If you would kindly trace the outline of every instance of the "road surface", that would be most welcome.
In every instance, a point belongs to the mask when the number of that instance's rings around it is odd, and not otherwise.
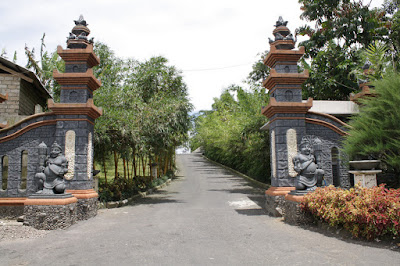
[[[65,230],[54,231],[41,238],[6,241],[0,242],[0,265],[292,265],[400,265],[400,252],[356,242],[348,241],[299,227],[286,224],[280,219],[267,216],[262,208],[263,200],[263,191],[251,187],[240,177],[202,158],[199,153],[178,155],[179,176],[167,187],[133,205],[116,209],[100,210],[98,216],[89,220],[80,222]]]

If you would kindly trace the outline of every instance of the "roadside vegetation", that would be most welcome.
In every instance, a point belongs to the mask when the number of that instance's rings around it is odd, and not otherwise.
[[[383,185],[369,189],[360,187],[356,185],[356,187],[347,190],[330,186],[322,188],[317,188],[315,192],[305,195],[304,200],[301,204],[302,209],[307,212],[311,213],[316,221],[322,221],[328,223],[331,227],[344,228],[350,232],[353,237],[361,237],[370,240],[387,236],[392,237],[398,237],[400,233],[400,189],[388,189]]]
[[[386,1],[382,8],[372,8],[361,1],[342,0],[338,1],[316,0],[298,0],[303,5],[301,17],[310,24],[297,28],[296,34],[310,37],[299,45],[305,47],[305,54],[301,61],[299,70],[308,69],[311,77],[303,84],[303,98],[311,97],[317,100],[349,100],[350,94],[360,92],[359,83],[369,82],[374,97],[363,99],[359,114],[351,118],[349,132],[350,136],[345,139],[343,151],[349,155],[351,159],[378,159],[382,161],[383,175],[394,177],[394,182],[389,185],[398,188],[400,184],[400,130],[398,120],[400,116],[400,75],[398,74],[400,50],[400,23],[399,0]],[[214,102],[211,111],[201,112],[195,119],[195,129],[191,144],[193,149],[201,146],[206,156],[216,161],[231,167],[263,182],[269,182],[269,161],[268,132],[258,130],[267,120],[260,115],[261,106],[268,105],[268,96],[259,83],[268,75],[268,69],[263,69],[261,60],[253,66],[253,70],[248,79],[249,88],[245,89],[235,85],[228,87]],[[389,189],[382,186],[370,189],[356,187],[348,190],[331,187],[323,188],[307,195],[302,209],[313,214],[316,219],[324,221],[333,226],[341,226],[349,230],[354,237],[363,237],[369,239],[386,235],[399,236],[400,189]],[[364,72],[362,67],[368,62],[369,70]]]
[[[188,99],[187,87],[183,80],[180,71],[168,64],[168,60],[161,56],[142,61],[131,59],[124,60],[117,57],[110,47],[103,43],[97,41],[94,48],[96,55],[100,57],[100,65],[94,68],[94,74],[102,83],[102,88],[94,92],[94,103],[103,109],[103,115],[96,120],[94,135],[94,169],[100,171],[99,178],[99,183],[100,200],[119,200],[136,193],[158,185],[174,175],[175,169],[175,149],[187,141],[190,124],[189,112],[193,109]],[[35,57],[35,50],[26,48],[28,63],[26,67],[32,69],[51,93],[55,101],[59,101],[60,87],[52,78],[53,69],[63,72],[65,68],[64,63],[54,50],[52,53],[45,51],[44,36],[43,35],[39,61]]]
[[[360,113],[350,119],[349,135],[344,141],[343,151],[353,160],[364,159],[378,159],[382,161],[381,167],[384,175],[393,177],[394,182],[389,185],[397,189],[385,188],[384,184],[370,189],[357,187],[347,190],[331,187],[319,188],[313,193],[306,195],[302,206],[303,210],[312,214],[316,220],[323,221],[334,227],[342,227],[349,231],[353,237],[361,237],[369,240],[385,236],[398,237],[400,233],[400,152],[400,130],[398,121],[400,104],[399,94],[400,90],[399,59],[400,45],[399,41],[400,17],[399,7],[400,1],[386,1],[382,9],[371,9],[359,1],[300,1],[304,6],[303,18],[316,24],[315,30],[308,26],[302,27],[298,30],[299,34],[309,35],[310,39],[304,43],[311,64],[303,63],[303,67],[310,70],[310,78],[304,83],[304,94],[315,99],[348,100],[348,93],[358,93],[358,83],[369,82],[370,89],[374,96],[361,99]],[[362,72],[362,67],[367,62],[366,70]]]
[[[100,65],[94,69],[95,76],[102,80],[103,87],[94,94],[95,104],[104,108],[104,114],[95,123],[95,167],[100,171],[100,193],[103,200],[119,200],[155,185],[172,176],[175,168],[175,148],[188,141],[188,131],[191,131],[190,146],[192,150],[200,148],[207,157],[241,172],[259,181],[270,183],[269,132],[259,130],[268,120],[260,114],[262,107],[268,105],[269,96],[261,84],[270,71],[262,62],[267,52],[262,53],[246,80],[245,87],[233,84],[225,89],[219,97],[215,98],[211,110],[203,110],[189,118],[192,107],[188,100],[186,86],[179,71],[169,64],[166,58],[154,57],[144,61],[120,59],[105,43],[96,43],[95,52],[101,59]],[[303,85],[303,98],[311,97],[317,100],[348,100],[350,94],[360,92],[359,83],[369,82],[374,97],[361,99],[360,114],[351,118],[349,132],[350,136],[345,139],[343,151],[353,159],[365,158],[381,160],[384,173],[396,177],[395,189],[400,186],[400,93],[400,0],[386,0],[381,8],[371,8],[368,1],[348,0],[298,0],[302,5],[302,17],[308,24],[295,29],[296,36],[308,36],[308,40],[298,44],[305,47],[305,54],[300,63],[299,71],[307,69],[311,75]],[[347,229],[356,237],[361,236],[369,239],[390,234],[395,236],[399,235],[399,191],[381,186],[371,189],[353,188],[349,190],[327,187],[306,195],[303,209],[333,226],[342,226]],[[34,51],[26,47],[27,67],[33,70],[52,93],[55,100],[59,99],[59,87],[52,79],[53,68],[63,72],[64,65],[55,52],[49,53],[45,51],[43,34],[40,59],[36,61]],[[370,70],[363,72],[362,68],[367,61]]]
[[[267,76],[269,69],[261,62],[266,53],[264,53],[258,61],[254,63],[252,71],[247,79],[248,88],[244,88],[237,85],[233,85],[225,89],[219,98],[214,98],[214,102],[211,110],[198,112],[194,117],[194,126],[190,142],[191,150],[201,148],[205,156],[215,161],[230,167],[251,177],[261,182],[268,183],[270,178],[269,135],[268,131],[261,131],[260,128],[268,121],[261,113],[262,107],[268,105],[268,95],[265,90],[261,85],[262,80]]]

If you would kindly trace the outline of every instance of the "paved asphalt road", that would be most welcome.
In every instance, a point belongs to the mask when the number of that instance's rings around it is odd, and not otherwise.
[[[97,217],[74,225],[66,230],[53,231],[42,238],[0,242],[0,265],[381,265],[400,265],[400,252],[354,243],[295,226],[287,225],[279,219],[266,216],[262,208],[263,192],[248,186],[240,177],[205,160],[198,154],[178,155],[180,171],[179,177],[167,187],[131,206],[116,209],[100,210]]]

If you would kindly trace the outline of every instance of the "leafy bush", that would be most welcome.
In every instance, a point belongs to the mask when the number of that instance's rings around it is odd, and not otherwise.
[[[265,124],[267,120],[261,113],[261,107],[268,104],[268,97],[262,89],[255,87],[247,91],[239,86],[232,86],[221,94],[220,98],[214,98],[213,110],[204,112],[195,118],[195,122],[194,135],[191,139],[191,149],[194,150],[200,146],[203,148],[205,156],[213,160],[230,167],[251,177],[266,184],[270,179],[269,136],[268,131],[260,131],[260,128]]]
[[[99,184],[99,195],[100,201],[106,202],[111,201],[117,201],[129,198],[135,195],[140,191],[145,191],[149,189],[149,188],[153,188],[158,186],[166,182],[170,178],[166,175],[162,176],[162,177],[155,179],[151,181],[150,177],[142,178],[138,177],[133,180],[130,179],[128,180],[119,177],[119,178],[114,179],[114,182],[107,184],[103,183]]]
[[[128,180],[121,178],[115,178],[113,183],[107,184],[107,185],[103,183],[99,184],[99,197],[100,201],[116,201],[128,198],[138,193],[139,189],[135,180]]]
[[[347,190],[330,186],[322,188],[317,188],[314,193],[310,193],[305,196],[301,206],[303,210],[312,214],[315,218],[326,222],[331,226],[342,226],[350,232],[355,237],[362,237],[370,240],[380,236],[389,235],[398,236],[400,232],[400,189],[387,189],[382,185],[371,189],[358,187]]]
[[[361,100],[363,104],[360,108],[360,113],[354,117],[350,123],[351,127],[349,132],[349,136],[344,140],[344,152],[354,159],[363,158],[369,158],[378,159],[382,161],[385,172],[393,173],[400,177],[400,125],[399,121],[400,113],[400,97],[399,93],[400,85],[400,75],[396,74],[386,76],[383,80],[372,82],[375,87],[373,91],[377,97],[372,97]]]

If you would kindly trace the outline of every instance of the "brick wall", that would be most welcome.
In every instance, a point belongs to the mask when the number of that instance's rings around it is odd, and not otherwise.
[[[31,115],[35,113],[35,105],[40,104],[41,106],[45,106],[47,100],[40,96],[40,95],[33,85],[23,80],[21,82],[19,98],[19,108],[18,115]]]
[[[8,93],[8,100],[0,104],[0,123],[5,124],[12,125],[27,117],[27,116],[35,114],[35,106],[39,104],[43,107],[46,106],[47,99],[43,98],[34,86],[34,85],[24,80],[22,80],[18,77],[10,74],[0,73],[0,93],[4,95]]]
[[[5,119],[5,117],[10,116],[12,116],[18,114],[19,105],[20,91],[20,78],[12,75],[10,74],[0,74],[0,93],[4,95],[8,93],[8,100],[0,104],[0,114],[1,120]]]

